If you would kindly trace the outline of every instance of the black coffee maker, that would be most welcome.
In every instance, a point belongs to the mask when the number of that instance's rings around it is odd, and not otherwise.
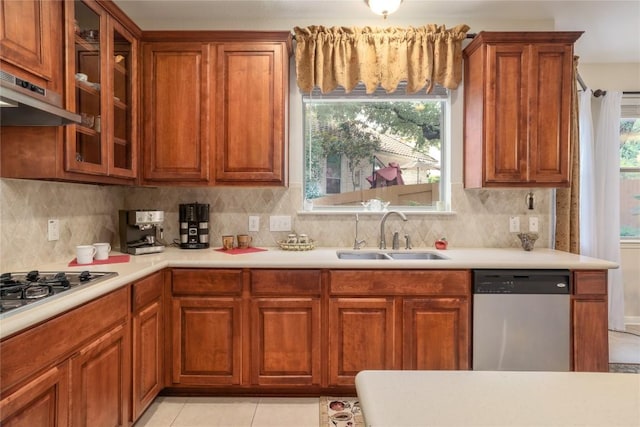
[[[180,247],[184,249],[200,249],[209,248],[209,204],[190,203],[192,204],[179,204],[179,211],[180,235]]]

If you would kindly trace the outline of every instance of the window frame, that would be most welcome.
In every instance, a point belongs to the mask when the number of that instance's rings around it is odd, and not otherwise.
[[[628,118],[640,118],[640,93],[623,94],[621,105],[621,113],[620,120]],[[640,245],[640,235],[634,236],[621,236],[622,228],[619,231],[619,238],[621,242],[630,243]],[[622,173],[640,173],[640,165],[637,167],[624,167],[621,165],[619,169],[620,171],[620,184],[622,180]],[[622,198],[620,198],[620,211],[622,214]],[[622,221],[620,221],[620,227],[622,227]],[[640,199],[638,202],[640,207]]]
[[[451,132],[452,92],[444,87],[436,85],[430,94],[420,91],[414,94],[405,94],[406,82],[400,82],[395,92],[389,94],[379,86],[373,94],[367,94],[364,85],[360,82],[349,94],[341,87],[327,94],[322,94],[317,87],[310,94],[301,93],[302,116],[303,126],[303,159],[306,158],[307,144],[307,122],[305,105],[310,102],[355,102],[359,100],[367,102],[410,101],[438,100],[442,102],[440,134],[440,166],[439,199],[434,206],[389,205],[386,211],[393,210],[409,213],[427,213],[452,214],[451,207]],[[303,160],[302,181],[302,212],[314,214],[348,213],[371,214],[375,215],[381,212],[369,211],[364,207],[352,206],[315,206],[306,199],[306,188],[307,164]]]

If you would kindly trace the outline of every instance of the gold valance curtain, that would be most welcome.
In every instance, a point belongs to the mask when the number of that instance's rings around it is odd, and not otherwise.
[[[304,92],[308,93],[318,86],[323,93],[329,92],[341,85],[348,93],[360,82],[364,83],[367,93],[373,93],[378,85],[388,92],[394,92],[400,81],[407,80],[407,93],[414,93],[426,86],[426,91],[430,92],[435,83],[454,90],[459,85],[462,75],[462,42],[465,38],[469,27],[463,24],[451,29],[431,24],[417,28],[389,28],[381,29],[369,27],[357,28],[312,26],[304,28],[294,27],[296,43],[296,69],[298,86]]]

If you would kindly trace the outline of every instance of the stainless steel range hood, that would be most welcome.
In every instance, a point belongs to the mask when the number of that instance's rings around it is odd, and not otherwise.
[[[80,123],[80,115],[61,108],[61,99],[60,95],[16,77],[4,71],[0,71],[0,126],[60,126]]]

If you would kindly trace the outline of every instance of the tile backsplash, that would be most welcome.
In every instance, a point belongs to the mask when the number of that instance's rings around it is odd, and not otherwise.
[[[249,215],[257,215],[260,219],[260,232],[251,233],[254,246],[274,247],[287,232],[269,232],[269,215],[291,215],[294,232],[307,234],[321,246],[352,247],[354,238],[354,215],[325,215],[309,213],[298,213],[302,204],[302,192],[300,186],[292,185],[288,188],[194,188],[163,187],[157,188],[103,186],[24,180],[0,179],[0,271],[16,271],[46,263],[70,261],[74,256],[75,245],[106,241],[117,249],[119,245],[118,228],[118,209],[159,209],[165,211],[164,238],[169,243],[178,239],[178,204],[197,202],[210,204],[212,246],[220,246],[220,235],[246,233]],[[535,211],[528,211],[525,202],[528,190],[464,190],[461,184],[453,184],[451,205],[456,214],[409,215],[409,221],[405,223],[391,216],[387,222],[387,241],[393,231],[411,235],[413,247],[432,247],[437,238],[446,237],[452,247],[519,247],[519,240],[508,228],[509,216],[520,215],[522,231],[527,231],[527,216],[537,216],[540,224],[540,237],[535,248],[549,247],[549,231],[551,190],[535,190]],[[378,237],[380,214],[364,214],[360,216],[359,238],[367,241],[366,247],[376,248]],[[49,217],[60,220],[60,241],[47,242],[46,227]]]

